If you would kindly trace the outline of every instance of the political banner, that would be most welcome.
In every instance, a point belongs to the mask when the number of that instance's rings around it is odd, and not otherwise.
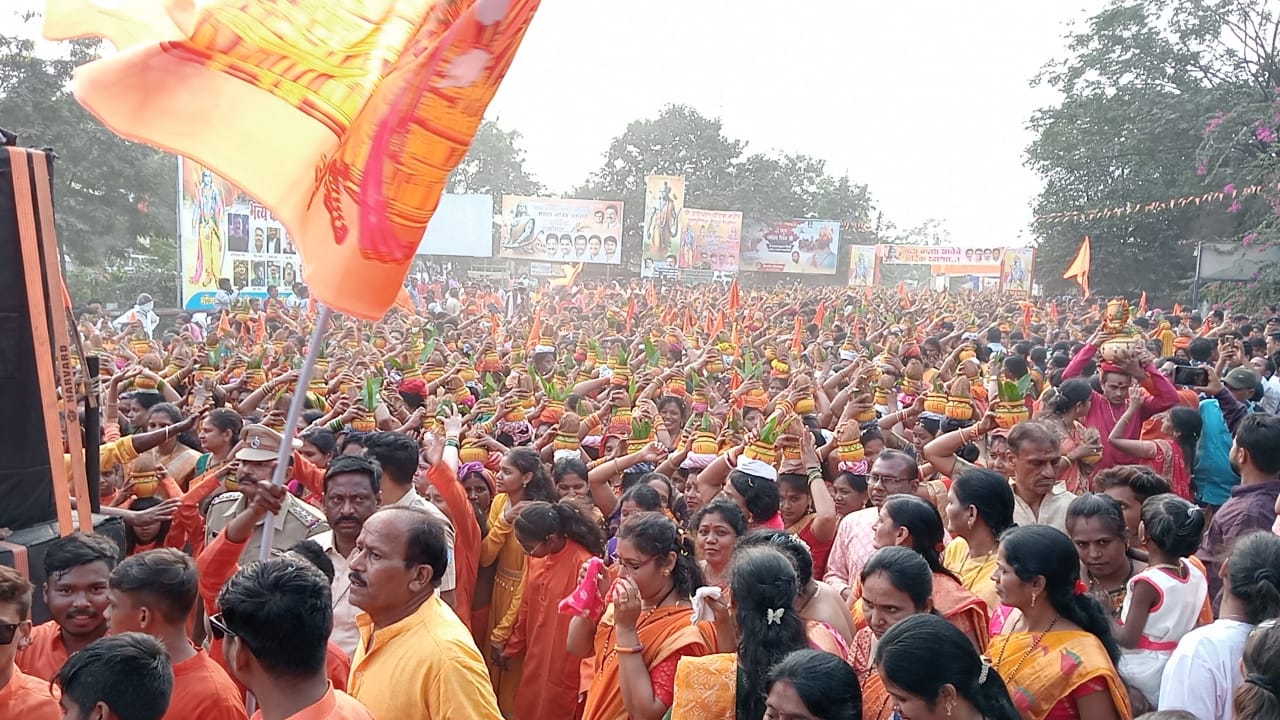
[[[750,223],[743,240],[739,267],[748,271],[832,275],[836,273],[841,223],[835,221],[815,220],[789,220],[769,223]]]
[[[417,250],[417,255],[431,255],[488,258],[493,257],[493,198],[487,194],[446,194],[441,195],[440,202],[427,227]]]
[[[881,265],[929,265],[933,275],[999,275],[1004,248],[973,248],[948,246],[877,245],[877,251]]]
[[[876,246],[864,245],[853,245],[851,249],[848,284],[853,287],[864,287],[876,285],[878,279]]]
[[[1035,248],[1016,248],[1005,250],[1002,257],[1000,277],[1000,288],[1006,292],[1020,292],[1030,295],[1034,271],[1035,253]]]
[[[498,257],[563,263],[578,262],[617,265],[621,263],[621,249],[623,206],[622,201],[602,201],[503,195],[502,201],[502,220],[497,231],[499,239]]]
[[[681,233],[680,222],[684,205],[685,181],[682,176],[655,176],[646,177],[646,200],[643,231],[642,268],[641,275],[647,277],[673,274],[678,266],[676,252]]]
[[[282,224],[271,212],[248,196],[244,191],[197,162],[178,157],[178,234],[183,308],[189,311],[211,311],[215,309],[214,299],[220,278],[230,278],[234,288],[242,289],[241,298],[266,298],[268,287],[277,287],[281,297],[291,296],[293,282],[302,280],[301,261],[292,239]]]
[[[717,273],[736,273],[738,269],[742,213],[735,211],[718,211],[684,208],[678,221],[681,229],[678,257],[678,267],[682,270],[702,270]]]

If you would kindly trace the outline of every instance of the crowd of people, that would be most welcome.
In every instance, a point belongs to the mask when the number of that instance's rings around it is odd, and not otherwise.
[[[318,314],[314,303],[228,298],[205,328],[103,322],[96,307],[78,313],[83,346],[101,359],[100,507],[123,520],[126,542],[82,531],[50,544],[38,589],[19,571],[0,567],[0,718],[237,719],[495,719],[984,720],[1272,719],[1280,717],[1280,376],[1280,316],[1131,308],[1126,302],[862,288],[676,288],[630,282],[510,291],[464,283],[417,289],[424,311],[394,310],[376,324],[335,315],[326,326],[313,378],[298,382]],[[282,434],[293,395],[306,394],[297,437]],[[282,446],[288,458],[284,485],[272,484]],[[52,619],[33,627],[35,591]]]

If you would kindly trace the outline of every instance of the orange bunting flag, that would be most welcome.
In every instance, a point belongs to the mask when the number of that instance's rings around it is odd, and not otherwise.
[[[1140,316],[1145,316],[1147,311],[1148,298],[1147,297],[1147,293],[1144,289],[1141,294],[1138,306],[1137,315]]]
[[[531,353],[536,346],[541,335],[542,321],[542,310],[538,309],[535,314],[531,328],[527,339],[526,348],[527,352]]]
[[[1089,279],[1091,263],[1091,241],[1089,236],[1085,236],[1073,261],[1062,275],[1063,279],[1073,279],[1079,284],[1083,292],[1083,296],[1087,299],[1091,293],[1089,283]]]
[[[735,314],[741,304],[739,280],[735,277],[731,283],[728,292],[728,309],[731,314]]]
[[[43,31],[48,39],[104,37],[121,50],[77,68],[72,86],[77,100],[116,134],[193,159],[240,188],[276,216],[296,244],[312,295],[339,312],[376,322],[391,308],[452,170],[462,161],[539,5],[539,0],[234,0],[115,2],[98,0],[48,0]],[[195,230],[209,239],[200,277],[227,278],[224,241],[215,221]],[[211,200],[218,182],[201,177]],[[210,113],[235,108],[212,123]]]

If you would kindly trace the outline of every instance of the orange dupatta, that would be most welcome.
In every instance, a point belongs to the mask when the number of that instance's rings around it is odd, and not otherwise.
[[[877,671],[873,670],[861,681],[862,711],[862,720],[890,720],[894,714],[894,705]]]
[[[735,716],[738,667],[736,653],[718,653],[699,657],[686,657],[681,659],[677,669],[673,701],[669,720],[702,720],[706,718],[729,718]]]
[[[996,660],[996,667],[1008,687],[1010,697],[1025,720],[1044,720],[1055,706],[1083,684],[1098,678],[1104,679],[1121,718],[1132,717],[1127,691],[1103,645],[1091,634],[1078,630],[1048,632],[1042,636],[1039,645],[1033,646],[1034,634],[1022,632],[996,636],[991,641],[988,655]]]
[[[673,606],[656,609],[641,620],[637,628],[638,638],[645,648],[641,654],[647,668],[651,669],[678,652],[686,650],[682,655],[700,656],[706,652],[707,647],[702,633],[697,626],[691,624],[692,611],[689,607]],[[595,640],[595,671],[583,711],[582,720],[627,720],[628,716],[622,699],[620,675],[616,653],[613,648],[616,639],[611,606],[597,629]]]

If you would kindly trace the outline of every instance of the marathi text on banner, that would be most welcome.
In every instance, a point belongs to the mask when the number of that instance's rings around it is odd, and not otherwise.
[[[1034,274],[1035,248],[1014,248],[1005,250],[1001,264],[1000,281],[1001,289],[1006,292],[1018,292],[1030,294],[1032,287],[1032,278]]]
[[[268,287],[277,287],[283,297],[291,296],[293,283],[302,279],[301,262],[292,239],[279,220],[267,209],[252,199],[242,190],[195,161],[179,157],[178,232],[182,290],[181,304],[187,311],[210,311],[215,309],[214,299],[220,278],[229,278],[235,288],[243,288],[242,298],[266,297]]]
[[[760,272],[777,272],[811,274],[835,274],[839,250],[840,222],[820,220],[788,220],[769,223],[754,223],[749,226],[743,239],[740,266],[742,270]]]
[[[948,246],[877,245],[877,251],[881,265],[931,265],[933,275],[998,275],[1004,248],[973,248]]]
[[[578,262],[616,265],[621,263],[621,248],[623,203],[619,201],[600,201],[504,195],[502,201],[502,221],[498,229],[500,257],[565,263]]]
[[[642,268],[641,277],[650,277],[654,275],[674,275],[677,268],[677,244],[681,230],[680,223],[684,205],[685,181],[682,176],[655,176],[646,177],[646,200],[643,231]]]
[[[876,246],[864,245],[853,245],[851,249],[849,272],[849,285],[855,287],[866,287],[875,285],[878,280]]]
[[[716,211],[685,208],[680,217],[681,228],[678,266],[683,270],[699,270],[731,274],[738,272],[738,263],[742,217],[742,213],[735,211]]]

